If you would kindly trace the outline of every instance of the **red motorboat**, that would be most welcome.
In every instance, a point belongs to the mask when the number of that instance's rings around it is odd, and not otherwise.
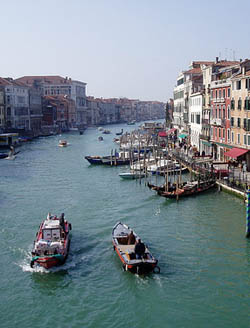
[[[34,243],[32,251],[32,259],[30,265],[32,268],[36,264],[45,268],[48,269],[52,267],[60,265],[64,263],[68,255],[70,244],[70,235],[71,225],[68,221],[64,219],[64,213],[62,213],[60,217],[50,215],[49,213],[45,221],[42,222],[37,233],[37,237]]]

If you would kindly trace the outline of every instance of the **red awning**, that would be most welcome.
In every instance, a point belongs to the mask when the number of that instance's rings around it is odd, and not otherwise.
[[[166,137],[167,135],[166,131],[162,131],[158,133],[158,136],[161,137]]]
[[[243,155],[249,151],[246,149],[237,148],[233,148],[229,151],[224,153],[224,156],[229,156],[227,157],[235,158],[235,159]]]
[[[173,128],[169,130],[165,133],[168,135],[176,131],[178,129],[175,128]]]

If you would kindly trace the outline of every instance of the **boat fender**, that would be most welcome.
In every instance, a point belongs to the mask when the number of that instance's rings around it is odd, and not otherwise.
[[[155,266],[153,270],[154,273],[159,274],[160,272],[160,267],[159,266]]]
[[[126,264],[125,269],[127,272],[128,270],[128,266]]]
[[[125,270],[126,272],[126,267],[124,263],[122,267],[124,272]]]

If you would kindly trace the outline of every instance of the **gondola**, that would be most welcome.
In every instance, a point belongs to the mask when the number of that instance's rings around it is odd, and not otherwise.
[[[160,268],[157,266],[158,260],[153,257],[149,250],[145,244],[145,251],[142,257],[139,259],[136,258],[135,249],[135,242],[139,239],[138,235],[131,230],[128,226],[120,222],[118,222],[114,227],[112,231],[112,241],[114,250],[116,251],[122,263],[124,271],[129,271],[133,273],[142,274],[153,272],[158,273],[160,272]],[[131,242],[129,236],[131,236],[131,232],[135,239]]]
[[[160,189],[156,190],[158,194],[159,195],[166,198],[174,199],[178,199],[182,197],[186,197],[199,194],[208,190],[212,188],[216,185],[216,181],[214,180],[208,180],[206,181],[198,181],[188,182],[184,185],[176,186],[175,190],[168,190],[168,191]]]

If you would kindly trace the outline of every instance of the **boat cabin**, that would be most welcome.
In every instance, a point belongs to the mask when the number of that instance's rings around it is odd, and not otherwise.
[[[42,230],[42,239],[46,240],[47,241],[52,241],[59,240],[64,237],[63,236],[64,233],[63,228],[60,224],[59,218],[55,220],[46,220],[44,223]]]
[[[4,134],[0,134],[0,148],[10,148],[10,146],[17,146],[19,144],[19,140],[18,138],[19,134],[17,133],[6,133]]]

